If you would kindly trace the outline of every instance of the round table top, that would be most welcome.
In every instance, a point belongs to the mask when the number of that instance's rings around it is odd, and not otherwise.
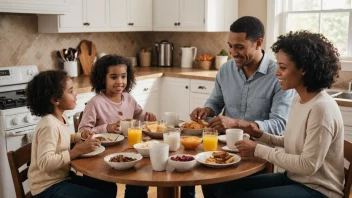
[[[179,172],[175,171],[171,172],[164,171],[160,172],[153,171],[149,157],[145,157],[132,168],[127,170],[118,170],[114,169],[104,162],[104,157],[110,154],[120,152],[138,152],[133,148],[128,147],[127,138],[121,142],[112,146],[107,146],[104,152],[96,156],[89,158],[79,158],[72,161],[71,164],[74,169],[88,176],[109,182],[145,186],[157,186],[164,187],[187,186],[196,185],[211,184],[229,181],[245,177],[262,170],[266,168],[266,162],[265,160],[253,157],[249,158],[242,158],[240,162],[234,165],[224,168],[219,169],[215,168],[211,168],[199,163],[190,171],[186,172]],[[176,152],[170,152],[169,156],[180,153],[188,154],[192,154],[194,155],[203,151],[203,143],[197,147],[197,150],[185,150],[182,145]],[[218,142],[218,150],[220,151],[225,144]]]

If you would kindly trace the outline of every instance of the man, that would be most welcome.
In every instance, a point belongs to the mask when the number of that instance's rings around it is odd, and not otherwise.
[[[211,95],[203,108],[195,108],[190,115],[192,120],[204,119],[207,117],[215,117],[209,120],[209,127],[217,129],[219,131],[224,131],[229,128],[241,128],[245,132],[258,128],[266,132],[277,135],[283,135],[289,110],[290,105],[294,95],[294,91],[283,91],[275,74],[277,66],[276,62],[269,57],[262,49],[264,34],[264,26],[260,20],[254,17],[246,16],[238,19],[231,25],[228,39],[228,43],[233,60],[229,61],[222,66],[217,74],[214,88]],[[218,116],[221,112],[224,107],[224,116]]]

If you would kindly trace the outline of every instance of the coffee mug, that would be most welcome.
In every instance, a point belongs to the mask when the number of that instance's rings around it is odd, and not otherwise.
[[[179,113],[173,112],[165,112],[166,120],[167,125],[171,125],[175,126],[179,124]]]
[[[235,149],[236,148],[235,143],[238,141],[245,139],[249,139],[250,135],[246,133],[245,132],[244,134],[242,129],[227,129],[226,132],[226,139],[227,147],[231,149]]]
[[[136,120],[131,119],[127,119],[125,120],[121,120],[120,123],[120,130],[125,137],[127,137],[128,129],[131,128],[131,127],[135,121]]]
[[[150,147],[149,151],[150,155],[150,158],[153,170],[156,171],[165,171],[168,162],[169,152],[169,145],[165,143],[159,143],[157,144],[151,144]]]

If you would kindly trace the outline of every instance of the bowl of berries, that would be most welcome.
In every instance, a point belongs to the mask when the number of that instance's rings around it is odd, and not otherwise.
[[[170,165],[174,167],[177,170],[175,171],[184,172],[189,171],[196,165],[197,161],[195,158],[195,156],[187,154],[177,154],[169,157],[169,161]]]

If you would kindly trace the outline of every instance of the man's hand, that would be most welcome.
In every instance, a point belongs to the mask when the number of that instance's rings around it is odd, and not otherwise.
[[[199,107],[195,109],[191,112],[190,116],[191,120],[196,121],[200,120],[204,120],[205,118],[210,116],[214,116],[214,114],[213,110],[207,107],[205,108],[201,108]]]
[[[253,157],[256,147],[257,143],[251,140],[242,140],[235,143],[236,146],[239,151],[239,155],[242,157]]]
[[[149,112],[146,112],[144,119],[146,121],[156,121],[157,120],[155,115]]]
[[[235,128],[239,128],[243,130],[245,132],[243,133],[248,133],[249,135],[254,137],[256,138],[260,138],[264,132],[261,129],[260,131],[258,124],[254,122],[250,122],[243,120],[239,120],[238,122],[238,126]]]
[[[225,116],[217,116],[208,121],[208,126],[209,128],[213,128],[219,131],[224,131],[229,128],[235,128],[236,126],[237,119],[233,119]]]

